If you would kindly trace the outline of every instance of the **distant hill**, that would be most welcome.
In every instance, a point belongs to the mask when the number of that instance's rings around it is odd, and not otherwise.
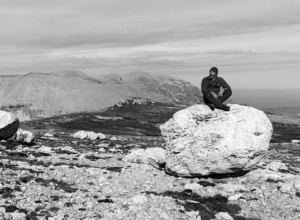
[[[123,74],[111,74],[103,75],[99,80],[108,83],[106,84],[111,84],[114,88],[118,89],[122,88],[126,91],[131,90],[136,94],[141,97],[164,102],[170,103],[170,101],[180,103],[187,104],[202,103],[202,96],[198,87],[192,85],[191,83],[178,78],[161,75],[150,74],[138,71],[140,72],[131,72]]]
[[[129,97],[136,97],[147,98],[156,101],[168,103],[179,103],[189,105],[202,102],[201,94],[198,88],[183,80],[166,76],[162,76],[141,72],[135,72],[124,74],[108,74],[98,79],[89,76],[82,72],[78,71],[69,70],[65,71],[45,73],[35,72],[17,76],[6,76],[2,75],[0,78],[0,103],[1,109],[12,112],[22,121],[76,112],[84,112],[97,111],[114,104]]]

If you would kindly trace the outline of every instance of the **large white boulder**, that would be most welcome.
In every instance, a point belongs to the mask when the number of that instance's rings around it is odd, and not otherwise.
[[[0,110],[0,140],[6,140],[12,137],[17,131],[19,126],[19,122],[18,118],[15,118],[13,114],[9,112],[3,111]]]
[[[174,114],[172,118],[160,127],[161,131],[167,142],[166,155],[166,171],[179,176],[204,176],[216,173],[231,173],[243,170],[249,170],[258,163],[265,154],[269,147],[269,143],[273,130],[272,124],[264,112],[254,108],[235,104],[229,104],[231,110],[228,112],[216,109],[213,112],[207,105],[196,105],[182,110]]]

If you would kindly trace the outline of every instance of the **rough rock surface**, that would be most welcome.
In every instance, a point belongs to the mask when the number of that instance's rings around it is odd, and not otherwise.
[[[14,115],[8,112],[0,110],[0,140],[5,140],[10,138],[17,132],[19,125],[19,120],[13,116]]]
[[[267,117],[264,112],[251,107],[243,106],[235,104],[230,105],[231,110],[227,112],[219,110],[211,111],[209,107],[205,105],[196,105],[182,110],[174,114],[172,118],[160,127],[162,133],[165,137],[167,142],[167,155],[166,164],[167,170],[176,175],[183,176],[203,176],[218,173],[231,173],[243,170],[249,170],[260,161],[268,149],[273,130],[271,122]]]

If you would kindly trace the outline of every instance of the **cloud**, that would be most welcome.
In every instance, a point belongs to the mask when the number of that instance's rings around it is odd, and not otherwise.
[[[222,71],[232,74],[233,78],[238,74],[242,74],[250,80],[252,73],[264,73],[270,76],[274,70],[279,77],[286,69],[295,71],[300,70],[299,53],[300,14],[298,12],[300,2],[295,0],[287,1],[278,0],[268,1],[255,0],[251,1],[239,1],[235,0],[223,1],[194,0],[188,1],[171,0],[157,1],[125,0],[119,1],[91,0],[87,1],[77,0],[18,0],[12,1],[0,0],[1,5],[0,22],[2,29],[0,37],[0,61],[5,64],[0,67],[0,72],[4,74],[23,73],[34,71],[53,71],[63,69],[79,69],[94,75],[112,72],[122,72],[140,70],[157,73],[162,73],[190,79],[194,81],[206,73],[211,66],[218,66]]]
[[[270,29],[288,25],[299,24],[300,16],[297,10],[299,3],[292,1],[288,4],[279,0],[275,3],[254,1],[248,2],[231,1],[226,3],[219,1],[212,3],[208,1],[192,1],[188,3],[180,1],[147,1],[76,1],[48,1],[29,0],[25,1],[3,1],[2,11],[6,12],[0,16],[0,25],[4,27],[3,34],[0,38],[0,45],[13,45],[26,48],[56,49],[61,48],[84,47],[90,45],[101,47],[135,46],[160,43],[196,39],[202,39],[245,34],[266,31]]]

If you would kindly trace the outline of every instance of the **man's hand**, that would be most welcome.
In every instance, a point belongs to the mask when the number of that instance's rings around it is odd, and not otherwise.
[[[218,97],[222,97],[224,92],[224,90],[225,89],[221,88],[218,94]]]
[[[218,95],[216,93],[212,92],[210,93],[215,97],[213,98],[218,99]]]

